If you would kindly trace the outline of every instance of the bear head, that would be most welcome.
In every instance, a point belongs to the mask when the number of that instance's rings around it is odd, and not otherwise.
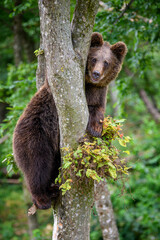
[[[87,61],[86,74],[86,82],[94,85],[100,87],[107,86],[110,82],[116,78],[121,69],[123,62],[125,56],[127,52],[127,48],[124,42],[118,42],[111,46],[108,42],[104,42],[101,34],[96,32],[92,34],[90,47]]]

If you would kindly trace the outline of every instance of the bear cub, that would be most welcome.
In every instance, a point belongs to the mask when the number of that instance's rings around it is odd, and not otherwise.
[[[13,150],[15,161],[24,174],[27,185],[31,193],[34,204],[40,209],[45,209],[50,208],[52,199],[56,198],[59,191],[58,188],[54,183],[55,179],[58,175],[58,170],[61,164],[60,149],[60,136],[59,131],[58,116],[54,100],[51,93],[49,86],[46,80],[44,85],[40,89],[33,97],[21,116],[16,125],[13,137]],[[85,78],[85,85],[86,97],[89,110],[89,119],[86,131],[92,136],[100,137],[102,132],[102,125],[104,117],[107,87],[110,82],[116,78],[121,69],[122,63],[127,51],[127,47],[123,42],[119,42],[113,45],[103,41],[102,35],[98,33],[93,33],[91,39],[91,43],[87,62]]]

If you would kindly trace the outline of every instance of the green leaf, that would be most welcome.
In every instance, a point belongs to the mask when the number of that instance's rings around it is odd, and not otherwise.
[[[77,172],[79,173],[76,173],[76,177],[77,176],[81,177],[82,176],[81,172],[84,170],[82,169]]]
[[[127,120],[125,119],[119,119],[121,120],[116,120],[116,123],[121,123]]]
[[[106,165],[106,163],[98,163],[97,167],[100,168]]]
[[[124,139],[120,139],[118,140],[120,145],[124,147],[126,147],[126,141]]]
[[[65,183],[60,186],[59,188],[62,189],[62,194],[63,196],[66,192],[67,191],[71,189],[71,185],[70,184],[72,181],[72,179],[67,179]]]
[[[110,162],[108,162],[109,169],[108,170],[109,173],[112,178],[115,179],[117,178],[116,167]]]
[[[63,169],[67,169],[72,163],[72,162],[67,161],[69,162],[65,162],[64,166],[63,164]]]
[[[130,155],[130,151],[122,151],[125,153],[129,155]]]
[[[88,178],[92,178],[92,179],[97,181],[99,182],[104,179],[102,179],[102,178],[98,176],[97,172],[95,170],[87,169],[86,174],[86,175]]]
[[[7,172],[10,173],[12,171],[13,167],[12,163],[11,165],[8,165],[7,168]]]

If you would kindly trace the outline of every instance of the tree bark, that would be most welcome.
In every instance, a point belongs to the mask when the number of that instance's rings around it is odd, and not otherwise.
[[[45,81],[46,73],[46,64],[45,57],[44,53],[39,55],[38,56],[38,63],[36,73],[36,83],[37,89],[41,89],[39,88],[42,87]],[[43,49],[43,41],[41,35],[40,37],[40,49],[44,50]]]
[[[82,59],[83,65],[85,66],[87,58],[88,52],[88,48],[90,44],[90,37],[92,33],[93,29],[94,21],[97,11],[99,5],[99,1],[89,0],[83,1],[85,0],[77,0],[77,2],[74,13],[71,26],[72,28],[72,39],[74,48],[80,55]]]
[[[114,217],[114,214],[111,201],[110,198],[110,194],[107,185],[107,183],[102,181],[99,183],[95,183],[95,200],[96,208],[99,218],[99,220],[103,236],[103,240],[119,240],[119,235],[118,231]]]
[[[59,118],[60,134],[60,143],[61,147],[68,146],[72,148],[76,146],[79,139],[84,135],[88,121],[88,110],[84,90],[84,80],[86,59],[90,43],[90,39],[93,27],[95,15],[98,7],[98,0],[77,1],[77,5],[72,23],[72,31],[73,37],[71,37],[70,14],[70,0],[52,0],[54,1],[44,0],[39,0],[40,22],[40,26],[46,65],[46,74],[56,105]],[[67,240],[89,240],[89,227],[91,206],[93,201],[93,185],[89,186],[86,179],[86,184],[82,195],[75,183],[70,191],[65,194],[61,199],[59,205],[56,207],[54,217],[55,219],[54,224],[53,239],[56,240],[60,239]],[[80,17],[84,14],[86,20],[79,23]],[[89,19],[87,19],[87,13],[85,7],[90,11]]]

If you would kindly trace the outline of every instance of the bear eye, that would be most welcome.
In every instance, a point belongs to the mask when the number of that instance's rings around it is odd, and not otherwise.
[[[109,65],[107,61],[104,61],[104,66],[107,67]]]
[[[92,63],[96,63],[97,59],[95,58],[93,58],[92,61]]]

